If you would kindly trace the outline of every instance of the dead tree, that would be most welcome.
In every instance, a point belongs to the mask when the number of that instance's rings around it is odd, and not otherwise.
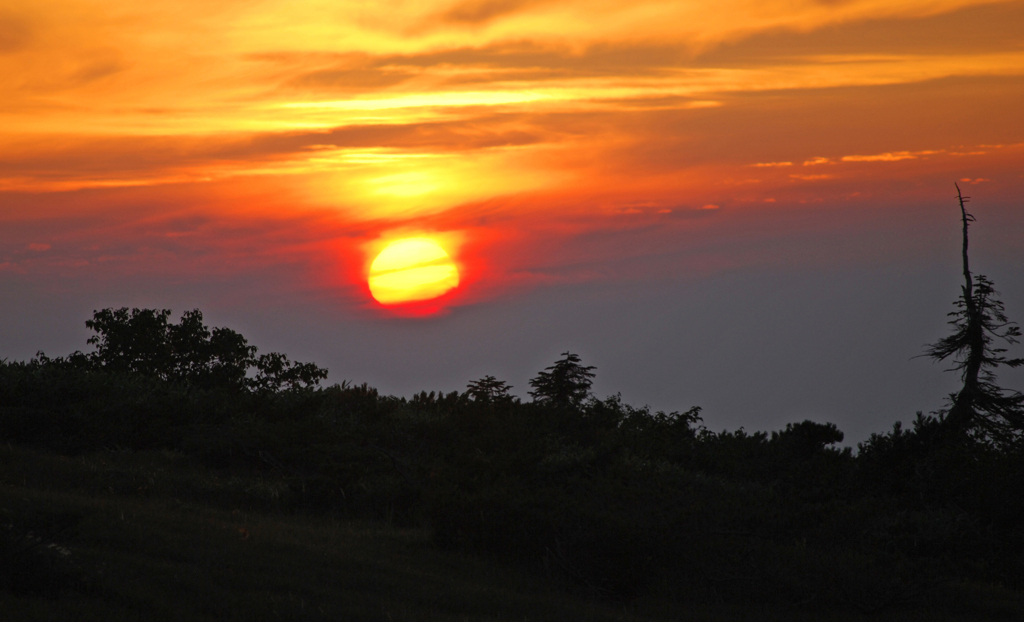
[[[1004,355],[1006,348],[993,346],[997,341],[1015,345],[1021,335],[1019,327],[1005,317],[1004,308],[991,281],[983,275],[974,276],[970,270],[968,252],[968,228],[975,218],[964,208],[970,197],[964,197],[957,184],[958,197],[962,218],[962,255],[964,284],[949,323],[955,329],[952,334],[927,347],[925,355],[940,361],[952,357],[955,363],[951,370],[960,372],[963,387],[949,396],[949,407],[939,413],[948,432],[968,435],[1000,445],[1020,444],[1024,432],[1024,393],[1003,389],[996,385],[995,370],[1001,366],[1016,367],[1024,364],[1024,359],[1007,359]]]

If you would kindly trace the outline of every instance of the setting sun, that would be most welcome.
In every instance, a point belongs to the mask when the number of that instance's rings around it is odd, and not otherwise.
[[[381,304],[388,305],[427,300],[441,296],[459,284],[458,269],[446,251],[436,242],[428,238],[419,237],[398,240],[391,243],[378,254],[371,265],[368,277],[368,283],[371,294]]]

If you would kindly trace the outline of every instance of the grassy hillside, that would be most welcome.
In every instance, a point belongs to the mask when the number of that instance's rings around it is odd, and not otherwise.
[[[88,325],[99,333],[94,353],[0,363],[0,573],[6,617],[46,619],[568,619],[817,620],[898,619],[947,620],[1024,619],[1024,433],[989,434],[963,417],[924,416],[871,437],[852,452],[836,425],[805,421],[775,432],[711,431],[702,425],[699,408],[665,414],[631,406],[616,396],[598,399],[589,392],[594,371],[570,353],[530,381],[532,402],[513,397],[506,383],[490,376],[469,383],[466,391],[398,398],[346,383],[320,387],[325,371],[277,353],[261,355],[233,330],[205,327],[197,310],[169,324],[169,310],[98,311]],[[1015,394],[1005,394],[1005,424],[1016,422]]]
[[[529,574],[463,553],[438,550],[427,530],[274,509],[287,485],[283,480],[203,466],[187,456],[169,451],[101,452],[69,457],[6,445],[0,448],[0,520],[4,590],[0,591],[0,610],[5,620],[498,620],[849,620],[939,620],[1018,619],[1024,612],[1024,601],[1012,593],[992,587],[947,586],[943,597],[925,608],[897,608],[876,616],[793,607],[742,606],[708,603],[689,605],[654,596],[625,605],[602,602],[576,592],[557,577]]]
[[[543,581],[463,555],[437,551],[423,529],[396,529],[384,524],[334,520],[329,517],[282,513],[271,510],[282,482],[198,468],[185,457],[168,452],[102,453],[71,458],[6,447],[0,451],[3,475],[0,490],[0,521],[6,530],[5,571],[30,574],[6,578],[8,590],[0,594],[3,619],[156,620],[240,619],[245,620],[317,619],[334,620],[563,620],[570,619],[625,620],[636,619],[612,608],[585,602],[545,586]]]

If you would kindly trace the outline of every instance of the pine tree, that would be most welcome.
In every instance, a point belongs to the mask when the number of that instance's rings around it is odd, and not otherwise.
[[[510,395],[511,385],[504,381],[497,380],[493,375],[488,375],[483,378],[468,383],[466,395],[475,402],[480,403],[487,403],[510,402],[517,399]]]
[[[968,227],[976,219],[964,208],[970,197],[964,197],[957,184],[958,196],[962,217],[962,255],[964,282],[961,294],[955,303],[956,310],[949,314],[954,333],[927,347],[926,355],[940,361],[952,357],[955,362],[953,369],[960,371],[963,385],[959,392],[950,395],[949,409],[939,412],[948,431],[964,433],[1001,445],[1018,444],[1024,435],[1024,394],[996,386],[995,369],[1001,366],[1016,367],[1024,364],[1024,359],[1007,359],[1004,355],[1006,348],[992,347],[998,341],[1015,345],[1021,335],[1019,327],[1007,319],[1003,305],[991,281],[983,275],[974,276],[970,271],[968,253]]]
[[[590,394],[590,389],[595,367],[581,365],[580,356],[564,351],[563,358],[539,373],[537,377],[528,382],[535,389],[529,392],[535,402],[561,406],[566,406],[578,408]]]

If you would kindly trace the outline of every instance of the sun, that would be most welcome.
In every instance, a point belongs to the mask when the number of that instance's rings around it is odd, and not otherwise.
[[[459,275],[457,267],[448,254],[438,243],[428,237],[413,237],[393,241],[380,252],[371,264],[368,276],[368,284],[372,297],[384,306],[434,299],[444,294],[459,285]]]

